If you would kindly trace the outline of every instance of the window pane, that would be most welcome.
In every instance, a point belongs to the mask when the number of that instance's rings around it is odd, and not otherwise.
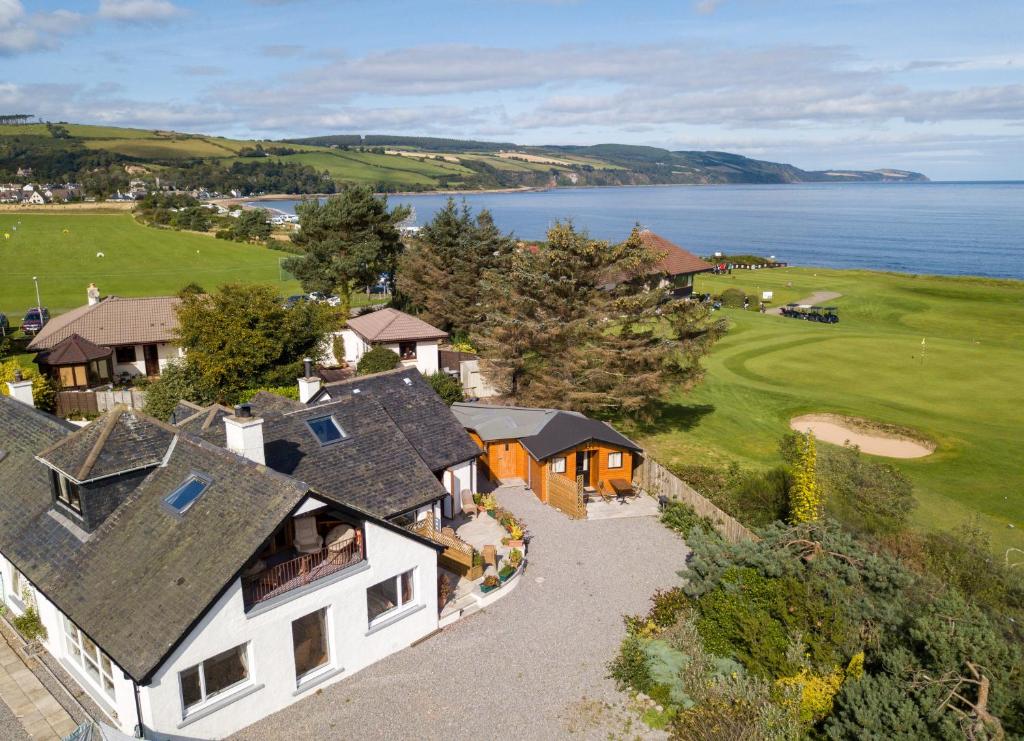
[[[199,673],[199,666],[194,666],[179,673],[181,685],[183,704],[186,709],[202,700]]]
[[[344,436],[343,432],[332,417],[321,417],[323,418],[313,419],[308,421],[309,426],[318,440],[322,444],[327,444],[341,440]]]
[[[85,653],[93,662],[98,662],[98,650],[95,644],[86,636],[82,634],[82,646]]]
[[[115,695],[114,686],[111,680],[104,676],[103,679],[103,687],[106,692],[112,697]]]
[[[245,657],[245,649],[244,645],[225,652],[203,662],[203,667],[206,689],[206,696],[208,697],[246,679],[248,675]]]
[[[367,589],[367,599],[369,620],[372,621],[377,617],[387,611],[394,608],[397,604],[397,586],[395,578],[390,578],[382,582]]]
[[[100,657],[101,661],[100,661],[102,672],[108,676],[112,676],[112,668],[110,660],[106,655],[101,653]]]
[[[322,609],[296,620],[292,624],[294,658],[296,670],[296,677],[299,678],[316,668],[328,663],[329,652],[327,640],[325,610]]]
[[[98,665],[92,661],[90,657],[86,654],[84,665],[84,667],[91,678],[98,683],[101,681]]]
[[[209,484],[205,481],[193,476],[188,479],[185,483],[165,498],[165,502],[180,513],[184,512],[202,493]]]
[[[608,464],[609,468],[620,468],[622,464],[622,456],[621,452],[610,452],[608,459]]]
[[[411,603],[414,597],[413,576],[413,571],[411,570],[402,574],[400,578],[401,584],[402,604],[405,605]]]

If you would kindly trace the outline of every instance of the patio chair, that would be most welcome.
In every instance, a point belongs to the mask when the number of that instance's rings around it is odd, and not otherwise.
[[[461,501],[462,511],[467,514],[472,513],[475,517],[479,516],[480,510],[479,506],[474,502],[472,492],[468,489],[463,489],[461,492]]]
[[[492,566],[497,570],[497,552],[496,547],[492,544],[488,544],[483,547],[482,551],[482,555],[486,569],[487,566]]]
[[[315,516],[301,516],[294,519],[295,534],[294,545],[295,549],[301,553],[312,553],[321,550],[323,546],[323,538],[318,534],[316,520]]]
[[[348,546],[356,540],[356,531],[351,525],[345,524],[341,524],[334,527],[329,531],[324,539],[327,548],[330,553],[336,553],[344,551]]]

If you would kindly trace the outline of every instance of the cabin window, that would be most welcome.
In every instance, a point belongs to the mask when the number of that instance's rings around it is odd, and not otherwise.
[[[399,342],[399,355],[402,360],[415,360],[417,356],[416,347],[416,342]]]
[[[346,434],[337,422],[332,416],[328,416],[307,420],[307,425],[321,445],[325,445],[337,442],[345,438]]]
[[[133,345],[129,346],[120,346],[115,348],[115,359],[118,364],[125,364],[137,362],[136,347]]]
[[[566,469],[566,457],[556,457],[551,460],[550,466],[553,473],[565,473]]]
[[[248,680],[249,676],[247,650],[247,644],[242,644],[229,650],[216,655],[196,665],[179,672],[179,678],[183,708],[186,714],[195,707],[228,690]]]
[[[371,627],[382,619],[396,613],[412,604],[415,599],[414,576],[414,570],[410,570],[385,580],[367,589],[368,622]]]
[[[292,622],[293,650],[297,684],[307,674],[329,663],[329,654],[326,607],[307,615]]]
[[[165,498],[164,502],[179,514],[183,513],[194,503],[210,484],[211,480],[194,472],[181,485]]]
[[[95,361],[91,361],[90,367],[95,377],[102,381],[106,381],[110,379],[110,375],[108,371],[108,364],[106,360],[101,361],[97,360]]]
[[[56,498],[63,504],[78,514],[82,514],[81,501],[79,485],[63,475],[54,471],[51,474],[53,480]]]
[[[608,457],[608,469],[617,469],[622,467],[622,452],[609,452]]]
[[[112,700],[116,700],[113,678],[113,665],[108,656],[99,650],[97,646],[62,614],[66,645],[69,658],[82,669],[93,682],[98,687]]]
[[[84,387],[88,385],[86,370],[86,366],[82,365],[76,365],[74,366],[63,366],[59,368],[59,375],[61,387],[66,388]]]

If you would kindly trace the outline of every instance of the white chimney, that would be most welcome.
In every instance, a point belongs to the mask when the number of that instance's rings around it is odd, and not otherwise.
[[[312,367],[312,360],[309,358],[304,358],[304,376],[298,379],[299,395],[299,401],[304,404],[308,403],[316,394],[320,389],[321,385],[321,381],[320,377],[313,374]]]
[[[9,393],[12,398],[31,407],[34,407],[33,388],[33,384],[32,379],[24,380],[20,369],[16,369],[14,375],[13,381],[7,382]]]
[[[100,301],[100,291],[94,283],[90,283],[87,289],[87,301],[90,306],[98,304]]]
[[[226,449],[265,466],[265,458],[263,432],[263,418],[253,418],[251,410],[248,404],[235,406],[235,414],[224,418],[226,433]]]

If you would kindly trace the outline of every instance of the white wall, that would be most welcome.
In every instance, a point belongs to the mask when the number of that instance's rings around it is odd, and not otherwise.
[[[404,367],[416,367],[423,374],[434,374],[439,368],[439,343],[436,339],[429,341],[420,341],[416,343],[416,359],[402,362]],[[355,365],[372,346],[364,341],[357,333],[347,328],[341,331],[344,344],[345,362]],[[399,354],[399,343],[377,343]],[[327,356],[337,362],[333,352],[329,352]]]
[[[498,391],[483,377],[479,367],[479,360],[461,360],[460,367],[460,379],[465,395],[469,397],[486,398],[498,395]]]
[[[367,558],[371,568],[302,595],[268,611],[250,616],[245,614],[240,581],[236,581],[157,672],[149,686],[141,688],[148,738],[160,739],[183,736],[207,739],[224,737],[325,687],[346,677],[425,636],[437,629],[436,551],[426,545],[368,522],[365,528]],[[240,699],[196,721],[183,725],[178,672],[247,641],[249,648],[249,681],[225,695],[240,694]],[[343,667],[344,671],[297,694],[291,631],[292,621],[326,606],[332,667]],[[368,631],[366,588],[394,576],[415,567],[415,606],[399,620],[378,630]],[[243,697],[247,689],[263,687]]]
[[[143,345],[135,345],[136,361],[131,363],[117,363],[115,354],[114,371],[115,377],[124,371],[132,376],[145,375],[145,361]],[[169,361],[183,357],[185,353],[183,349],[172,343],[157,343],[158,362],[161,373]]]
[[[466,488],[471,492],[476,493],[476,458],[447,469],[444,473],[443,484],[451,497],[450,503],[446,502],[444,508],[444,517],[453,517],[462,511],[461,491]]]

